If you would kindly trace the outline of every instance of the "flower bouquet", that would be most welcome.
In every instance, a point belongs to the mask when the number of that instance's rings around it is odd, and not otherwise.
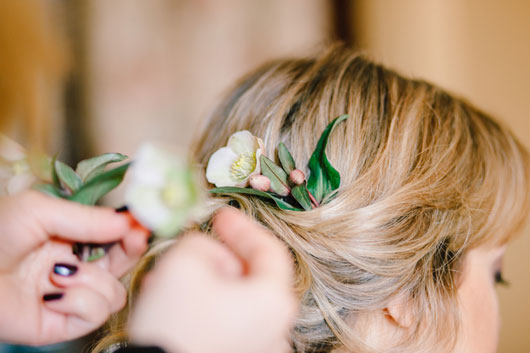
[[[127,156],[117,153],[108,153],[79,162],[75,169],[60,161],[55,156],[51,161],[51,181],[38,183],[33,188],[54,197],[65,199],[86,205],[96,205],[100,199],[121,184],[126,174],[129,174],[125,192],[125,206],[116,211],[121,212],[129,212],[132,218],[157,236],[166,237],[176,235],[196,209],[200,199],[200,189],[190,165],[181,158],[151,144],[147,144],[140,148],[134,163],[129,161]],[[73,251],[82,261],[94,261],[104,256],[113,244],[83,244],[79,243],[74,245]]]

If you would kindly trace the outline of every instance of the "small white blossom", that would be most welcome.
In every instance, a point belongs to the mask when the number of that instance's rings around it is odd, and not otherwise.
[[[160,236],[172,236],[177,234],[181,227],[185,225],[192,211],[198,202],[200,192],[188,163],[163,149],[150,144],[145,144],[140,149],[128,173],[125,195],[126,204],[133,215],[137,220]]]
[[[209,158],[206,174],[207,181],[219,187],[229,186],[238,187],[244,187],[248,186],[250,177],[260,173],[260,157],[264,152],[263,144],[262,140],[252,135],[249,131],[244,130],[234,133],[228,140],[227,146],[220,149]]]
[[[0,196],[11,195],[30,188],[37,179],[33,174],[29,162],[28,157],[24,149],[18,144],[4,135],[0,134]]]

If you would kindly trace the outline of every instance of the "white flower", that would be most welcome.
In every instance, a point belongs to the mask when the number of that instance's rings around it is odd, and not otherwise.
[[[254,136],[248,131],[244,130],[235,133],[230,137],[226,146],[216,151],[209,159],[206,174],[207,181],[219,187],[227,186],[244,187],[248,186],[250,177],[260,173],[260,157],[264,152],[263,144],[262,140]]]
[[[158,236],[172,236],[177,234],[181,227],[185,225],[194,208],[198,204],[200,192],[192,171],[189,165],[181,158],[151,144],[145,144],[140,149],[127,175],[127,184],[125,194],[126,203],[134,217],[141,223],[153,231]]]
[[[0,134],[0,196],[12,195],[29,188],[37,179],[32,172],[28,158],[24,149],[15,142],[4,135]]]

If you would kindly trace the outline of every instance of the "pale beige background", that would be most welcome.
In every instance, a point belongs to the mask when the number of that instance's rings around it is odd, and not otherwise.
[[[209,111],[223,90],[241,74],[273,57],[309,53],[333,36],[333,6],[342,1],[320,0],[112,0],[83,0],[87,10],[86,65],[89,117],[84,128],[93,144],[93,152],[118,151],[131,154],[143,140],[163,141],[173,144],[186,145],[198,120]],[[374,58],[408,75],[425,78],[465,97],[511,126],[526,146],[530,147],[530,91],[527,86],[530,80],[530,0],[345,0],[342,7],[347,10],[351,32],[346,38],[353,38],[356,45]],[[511,283],[510,289],[499,289],[502,311],[503,326],[499,353],[530,353],[529,297],[530,289],[530,237],[528,229],[509,249],[505,263],[505,276]]]
[[[89,26],[87,54],[91,118],[88,129],[98,152],[118,149],[126,153],[132,153],[142,141],[154,139],[173,144],[185,145],[189,142],[197,121],[211,110],[223,91],[241,75],[268,60],[281,56],[299,54],[309,51],[328,37],[330,22],[328,1],[322,0],[207,0],[193,1],[163,0],[87,0]]]

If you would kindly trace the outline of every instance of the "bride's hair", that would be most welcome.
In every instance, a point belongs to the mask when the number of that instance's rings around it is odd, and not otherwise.
[[[337,44],[323,53],[312,58],[280,60],[269,63],[243,78],[204,124],[194,149],[194,157],[205,168],[210,155],[225,145],[230,135],[239,130],[248,130],[263,139],[268,157],[275,156],[275,148],[281,141],[289,148],[299,168],[306,165],[321,133],[332,119],[346,113],[350,117],[333,131],[327,147],[327,156],[343,178],[338,194],[333,200],[318,208],[302,212],[282,211],[273,204],[249,195],[211,196],[214,203],[235,205],[269,229],[289,247],[296,266],[296,289],[301,301],[300,311],[292,335],[293,349],[297,352],[328,352],[341,346],[355,352],[371,352],[364,339],[365,330],[353,328],[365,314],[384,309],[395,296],[405,297],[414,317],[414,328],[410,336],[394,344],[394,352],[408,352],[440,349],[445,352],[453,345],[458,332],[459,316],[456,293],[463,259],[469,250],[480,245],[499,245],[508,241],[521,225],[528,210],[529,170],[527,153],[511,132],[468,103],[427,82],[407,78]],[[132,275],[131,296],[137,292],[141,278],[161,252],[160,247],[148,253]],[[101,347],[113,340],[125,340],[124,327],[127,315],[127,309],[114,319],[111,330],[114,334]],[[201,228],[209,230],[208,220]]]

